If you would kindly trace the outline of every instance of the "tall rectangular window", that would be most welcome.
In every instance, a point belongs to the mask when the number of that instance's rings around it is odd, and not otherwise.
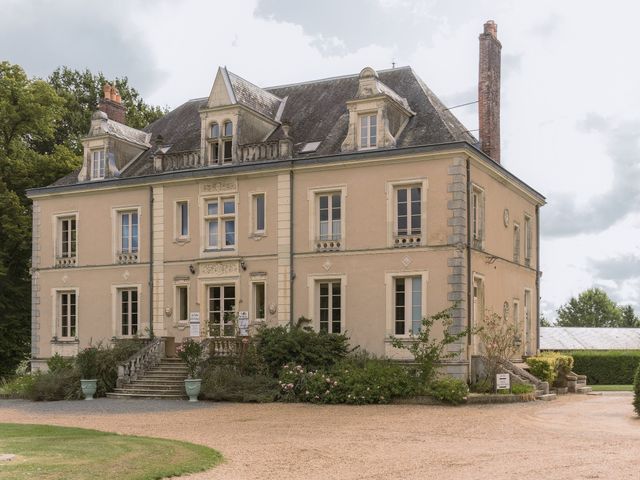
[[[137,211],[131,211],[127,212],[120,212],[120,253],[137,253],[139,248],[139,243],[138,239],[139,231],[139,220]]]
[[[236,243],[235,218],[235,197],[218,197],[218,198],[207,200],[205,207],[205,229],[207,241],[206,246],[207,249],[215,249],[234,248]]]
[[[91,155],[91,179],[103,179],[105,176],[105,154],[104,150],[94,150]]]
[[[132,336],[138,334],[139,326],[139,315],[138,292],[137,288],[128,288],[119,290],[120,304],[120,323],[121,329],[120,331],[122,336]]]
[[[322,281],[318,282],[319,306],[319,327],[321,332],[334,333],[341,333],[342,320],[342,309],[341,286],[340,280]]]
[[[60,336],[62,338],[75,338],[77,335],[77,313],[76,292],[58,292],[58,320]]]
[[[532,237],[531,218],[525,215],[524,226],[524,235],[525,263],[528,267],[530,265],[531,261],[532,241]]]
[[[76,256],[76,241],[77,237],[76,224],[76,216],[59,219],[59,241],[58,256],[62,258],[71,258]]]
[[[176,310],[177,320],[182,322],[189,321],[189,316],[188,287],[185,285],[181,285],[176,287],[176,303],[177,301]]]
[[[232,160],[233,155],[232,152],[232,141],[230,140],[226,140],[222,142],[223,146],[223,163],[230,163]]]
[[[417,334],[421,328],[423,312],[422,311],[422,276],[416,276],[414,277],[396,277],[394,280],[394,329],[395,335],[409,335],[410,333]]]
[[[360,115],[360,148],[375,148],[377,145],[377,114],[369,114],[365,115]]]
[[[513,261],[517,263],[519,263],[520,255],[520,228],[518,224],[514,224],[513,236]]]
[[[396,235],[400,236],[415,235],[421,234],[422,199],[421,201],[422,190],[420,186],[412,186],[408,187],[403,187],[395,189],[396,199]]]
[[[187,238],[189,235],[189,213],[188,202],[184,201],[179,201],[181,202],[177,202],[176,214],[177,232],[177,236],[180,238]]]
[[[264,321],[266,317],[266,290],[264,282],[254,282],[253,285],[253,299],[254,319],[257,321]]]
[[[484,197],[484,193],[479,187],[474,187],[472,191],[471,198],[472,205],[471,206],[471,212],[472,234],[473,246],[476,248],[483,248],[484,234],[484,205],[485,201]]]
[[[209,332],[209,336],[235,336],[235,285],[218,285],[209,287],[209,301],[208,310]]]
[[[335,192],[318,195],[318,212],[319,224],[318,226],[319,240],[341,240],[341,219],[342,217],[341,192]]]
[[[265,194],[263,193],[253,194],[253,233],[265,233]]]

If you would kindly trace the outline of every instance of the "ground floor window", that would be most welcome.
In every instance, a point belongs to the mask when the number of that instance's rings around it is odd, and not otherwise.
[[[139,311],[138,292],[137,288],[128,288],[119,290],[120,315],[121,335],[126,336],[130,336],[137,335],[139,330]]]
[[[340,280],[334,280],[330,281],[322,281],[318,282],[319,303],[319,327],[320,331],[330,333],[341,333],[342,327],[342,303],[341,284]]]
[[[265,299],[266,295],[265,282],[253,282],[253,299],[254,319],[257,321],[262,321],[266,318],[265,307],[266,303]]]
[[[209,287],[208,310],[209,336],[233,336],[235,333],[235,318],[236,290],[235,285],[218,285]]]
[[[417,334],[420,329],[423,315],[422,308],[422,276],[412,276],[410,277],[396,277],[394,280],[394,331],[395,335],[409,335],[410,333]]]
[[[185,285],[181,285],[176,287],[176,298],[177,304],[176,308],[177,320],[183,322],[189,320],[188,307],[188,287]]]
[[[75,338],[77,335],[77,311],[76,292],[58,292],[58,323],[60,327],[60,338]]]

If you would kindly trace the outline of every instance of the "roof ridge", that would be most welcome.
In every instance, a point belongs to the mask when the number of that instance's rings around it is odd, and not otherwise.
[[[283,88],[301,85],[305,85],[309,84],[325,82],[349,78],[358,77],[359,73],[349,74],[341,75],[319,79],[305,81],[279,85],[264,87],[265,90]],[[404,66],[380,70],[376,70],[376,73],[385,73],[391,71],[408,69],[412,71],[412,67],[408,66]]]

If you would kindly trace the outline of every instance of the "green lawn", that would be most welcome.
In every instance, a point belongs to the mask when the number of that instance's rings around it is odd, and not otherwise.
[[[633,391],[633,385],[588,385],[593,388],[593,391]]]
[[[207,447],[178,441],[114,434],[93,430],[42,425],[0,424],[0,453],[10,453],[18,455],[17,459],[0,465],[0,479],[7,480],[37,479],[42,480],[78,480],[82,479],[137,480],[157,479],[206,470],[221,462],[222,456],[216,451]]]

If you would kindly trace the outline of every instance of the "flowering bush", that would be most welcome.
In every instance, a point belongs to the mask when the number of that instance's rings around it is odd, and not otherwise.
[[[203,349],[202,344],[189,338],[182,342],[176,349],[178,355],[187,366],[188,378],[196,378],[197,371],[202,357]]]
[[[445,377],[432,382],[429,387],[429,394],[433,397],[439,400],[453,405],[457,405],[464,402],[469,392],[468,386],[464,381],[450,377]]]
[[[282,369],[279,376],[280,394],[280,399],[286,401],[298,401],[315,403],[338,404],[372,404],[387,403],[394,397],[403,397],[417,394],[420,390],[418,379],[402,366],[383,360],[369,359],[363,362],[356,362],[352,360],[347,360],[328,370],[307,370],[301,365],[286,364]]]

